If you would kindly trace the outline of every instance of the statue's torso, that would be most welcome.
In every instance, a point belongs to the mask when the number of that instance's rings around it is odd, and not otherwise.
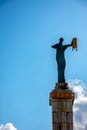
[[[59,46],[57,49],[56,56],[56,60],[59,62],[64,62],[65,61],[64,52],[64,47],[63,46]]]

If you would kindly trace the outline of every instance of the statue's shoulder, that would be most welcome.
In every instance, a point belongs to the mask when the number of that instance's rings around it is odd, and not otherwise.
[[[59,48],[59,44],[58,43],[51,46],[51,47],[56,49]]]

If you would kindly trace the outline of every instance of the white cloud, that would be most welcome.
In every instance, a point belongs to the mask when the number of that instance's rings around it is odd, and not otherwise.
[[[18,129],[14,127],[12,123],[8,123],[4,125],[2,123],[0,126],[0,130],[16,130]]]
[[[73,91],[75,94],[75,98],[73,108],[74,114],[73,112],[74,116],[74,120],[73,118],[74,122],[74,130],[87,130],[87,88],[86,83],[85,85],[82,81],[78,80],[69,80],[68,82],[70,87]]]

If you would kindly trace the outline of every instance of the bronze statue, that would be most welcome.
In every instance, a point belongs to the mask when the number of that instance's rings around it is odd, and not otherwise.
[[[64,75],[66,63],[65,58],[64,52],[68,47],[72,46],[72,43],[67,45],[62,45],[62,44],[64,40],[65,39],[61,38],[59,39],[59,43],[55,44],[56,45],[50,46],[55,49],[56,49],[56,59],[58,67],[58,83],[65,83],[65,75]]]

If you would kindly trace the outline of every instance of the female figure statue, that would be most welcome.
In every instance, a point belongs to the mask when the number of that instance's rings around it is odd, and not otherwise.
[[[55,49],[56,49],[56,58],[58,69],[58,83],[65,83],[65,75],[64,75],[66,63],[65,59],[64,52],[68,47],[72,46],[72,44],[64,45],[62,45],[62,44],[64,40],[65,39],[61,38],[59,39],[59,43],[52,46],[51,47]]]

